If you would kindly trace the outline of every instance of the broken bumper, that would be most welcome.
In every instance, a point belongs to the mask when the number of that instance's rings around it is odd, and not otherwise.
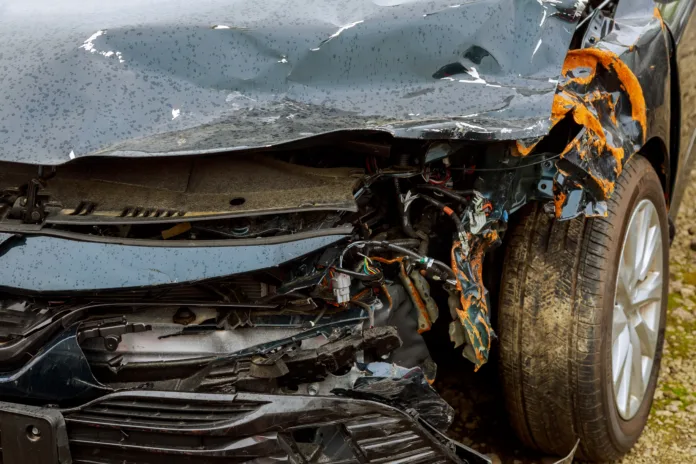
[[[198,247],[173,245],[152,247],[73,240],[60,237],[40,236],[23,236],[0,233],[0,256],[2,264],[0,268],[0,287],[17,291],[40,292],[68,292],[164,285],[212,279],[274,267],[348,238],[351,228],[343,227],[315,234],[296,234],[301,237],[280,237],[251,244],[215,246]],[[41,269],[40,277],[36,275],[35,269]]]
[[[76,408],[60,410],[4,403],[0,403],[0,424],[4,464],[61,463],[119,464],[130,463],[144,464],[276,462],[397,463],[425,463],[450,462],[489,463],[489,459],[445,437],[420,419],[390,406],[371,401],[328,397],[239,394],[224,395],[170,392],[128,391],[107,395]]]

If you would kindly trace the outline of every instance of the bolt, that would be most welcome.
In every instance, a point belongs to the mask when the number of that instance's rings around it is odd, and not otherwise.
[[[308,385],[308,394],[311,396],[316,396],[319,392],[319,384],[317,383],[313,383]]]
[[[41,435],[41,431],[35,426],[31,425],[27,427],[27,438],[32,441],[37,441],[39,440]]]
[[[195,321],[196,317],[196,314],[186,306],[183,306],[178,309],[173,317],[173,322],[178,324],[187,325]]]
[[[105,348],[109,351],[115,351],[118,347],[121,341],[121,337],[117,335],[109,335],[104,338],[104,344]]]
[[[41,219],[41,215],[40,212],[36,211],[32,211],[30,217],[31,215],[31,219],[35,221],[39,221]]]

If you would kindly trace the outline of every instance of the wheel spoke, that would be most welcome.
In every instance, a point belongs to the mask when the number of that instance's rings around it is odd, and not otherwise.
[[[651,303],[643,305],[638,312],[643,323],[646,324],[649,329],[655,332],[658,330],[659,321],[661,312],[661,308],[660,301],[656,301]]]
[[[631,346],[630,350],[631,358],[626,364],[630,364],[630,374],[631,378],[630,385],[630,395],[641,399],[645,388],[643,381],[642,370],[642,364],[641,341],[635,329],[634,329],[629,326],[629,331],[631,342]]]
[[[650,327],[646,321],[642,317],[640,313],[636,315],[637,323],[632,331],[635,331],[638,343],[639,353],[642,355],[651,357],[654,355],[657,343],[657,332],[656,327]]]
[[[616,395],[617,406],[624,414],[628,414],[628,408],[630,405],[631,370],[631,362],[624,362],[620,372],[620,377],[618,387],[615,391]],[[632,357],[632,346],[629,342],[627,349],[627,359]]]
[[[638,276],[639,264],[641,262],[646,246],[646,242],[648,237],[649,221],[649,212],[647,208],[640,206],[636,214],[636,224],[632,228],[635,239],[635,247],[632,251],[632,261],[634,264],[634,273],[637,280]]]
[[[622,418],[629,420],[635,415],[643,402],[654,364],[659,330],[662,315],[664,279],[663,274],[663,233],[655,205],[649,200],[645,199],[640,201],[633,211],[625,233],[617,274],[612,323],[612,378],[616,405]]]
[[[653,357],[643,356],[642,359],[642,363],[641,374],[644,386],[645,384],[646,386],[649,382],[653,364]]]
[[[634,266],[632,263],[626,263],[623,258],[619,268],[619,274],[617,284],[617,298],[624,300],[630,301],[634,286],[635,279]]]
[[[622,304],[616,304],[614,309],[613,318],[612,339],[612,343],[615,343],[619,337],[624,331],[627,325],[628,321],[623,308]]]
[[[662,275],[658,272],[649,272],[644,281],[640,282],[635,288],[632,297],[632,305],[638,309],[647,303],[660,301],[662,296]]]
[[[613,380],[615,384],[620,380],[620,375],[624,368],[629,355],[630,341],[630,334],[627,326],[625,325],[623,330],[618,335],[612,346],[612,368]],[[614,386],[618,387],[618,384]]]
[[[651,264],[656,260],[658,248],[659,230],[657,224],[648,229],[644,246],[640,257],[639,266],[636,273],[638,281],[645,279]]]

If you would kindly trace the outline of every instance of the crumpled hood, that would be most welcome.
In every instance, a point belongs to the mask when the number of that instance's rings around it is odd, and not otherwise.
[[[98,2],[38,0],[9,0],[0,5],[0,160],[55,165],[86,155],[139,156],[212,152],[272,145],[340,130],[378,130],[409,138],[514,139],[547,134],[555,86],[576,22],[586,3],[582,0],[264,0],[202,0],[194,2],[163,0],[103,0]]]

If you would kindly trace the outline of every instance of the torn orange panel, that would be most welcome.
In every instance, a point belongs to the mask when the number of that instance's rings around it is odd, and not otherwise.
[[[593,48],[573,50],[569,51],[563,66],[562,73],[566,77],[570,70],[579,67],[588,67],[594,69],[600,64],[607,69],[614,71],[625,90],[629,98],[631,105],[633,119],[638,122],[642,130],[643,144],[647,133],[647,121],[645,100],[641,86],[636,76],[626,64],[614,53],[610,51]]]
[[[553,102],[551,120],[553,125],[557,124],[564,116],[576,106],[576,103],[571,95],[564,91],[561,91],[556,94]]]
[[[575,122],[583,128],[574,139],[570,141],[559,156],[569,168],[573,165],[572,174],[563,174],[561,184],[554,189],[556,217],[572,217],[585,211],[566,212],[569,194],[573,190],[581,189],[587,192],[588,200],[600,201],[606,199],[613,193],[616,180],[629,156],[636,152],[645,141],[647,134],[647,118],[645,101],[641,85],[629,67],[612,51],[591,48],[570,51],[565,60],[562,72],[564,77],[555,96],[551,119],[554,124],[569,113]],[[605,73],[600,71],[600,67],[615,75],[616,79],[604,79]],[[601,209],[593,209],[594,214],[602,214]],[[624,101],[624,105],[616,105],[616,101]],[[573,206],[578,209],[578,202],[574,201]],[[589,72],[578,73],[578,68]],[[625,112],[619,115],[621,107]]]
[[[655,7],[653,13],[655,18],[656,18],[660,21],[662,30],[664,31],[666,27],[665,24],[664,20],[661,14],[661,13],[657,7]]]
[[[597,137],[605,141],[604,130],[598,118],[583,104],[579,104],[574,107],[572,112],[574,121],[593,133]]]
[[[560,213],[561,213],[567,199],[567,195],[563,192],[559,192],[559,193],[555,195],[554,201],[555,211],[555,215],[556,217],[560,217]]]
[[[607,144],[606,147],[612,154],[616,160],[617,162],[617,168],[618,168],[623,165],[623,161],[625,157],[625,152],[623,148],[619,147],[617,148]],[[620,168],[616,173],[617,175],[620,174]]]
[[[531,153],[538,143],[538,140],[526,146],[524,141],[518,140],[516,143],[516,147],[517,153],[513,153],[513,156],[526,156]]]

